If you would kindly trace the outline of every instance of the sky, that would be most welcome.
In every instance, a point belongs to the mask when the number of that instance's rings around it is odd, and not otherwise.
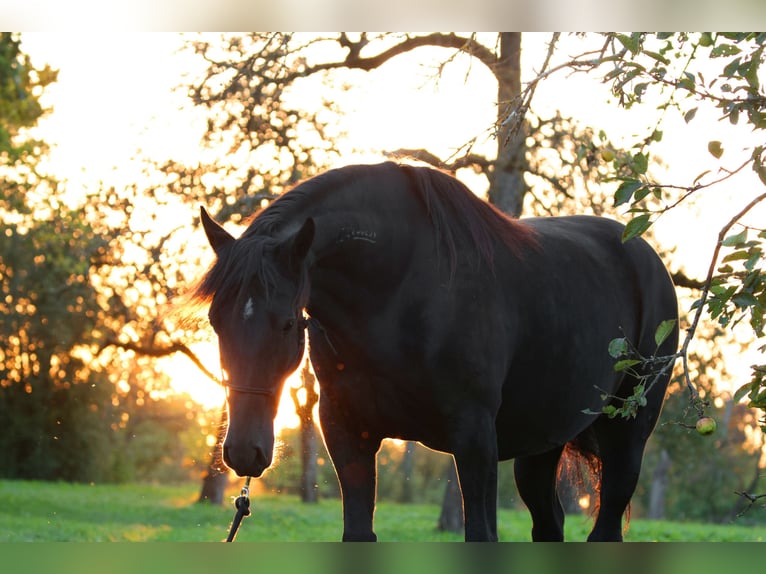
[[[44,101],[54,109],[39,125],[39,135],[52,145],[50,169],[67,180],[73,193],[106,180],[116,185],[134,180],[136,163],[131,160],[140,153],[150,157],[192,159],[199,153],[198,141],[205,125],[178,87],[183,81],[183,73],[194,69],[197,61],[178,53],[183,38],[176,34],[117,32],[45,32],[24,34],[22,48],[38,66],[47,63],[60,70],[58,81],[48,89]],[[495,89],[491,76],[479,63],[450,66],[438,82],[433,81],[436,59],[429,65],[414,64],[402,58],[373,73],[350,75],[349,80],[361,80],[356,87],[336,97],[347,114],[343,122],[352,137],[344,149],[343,163],[381,159],[374,152],[359,153],[353,149],[427,147],[444,156],[470,138],[487,132],[494,118]],[[732,200],[763,187],[748,173],[717,189],[693,208],[668,213],[656,226],[658,242],[676,249],[676,260],[685,262],[688,275],[702,278],[719,228],[732,215]],[[611,137],[630,139],[646,131],[649,118],[657,115],[650,107],[627,112],[608,102],[608,91],[591,76],[558,74],[540,84],[532,106],[541,116],[559,109],[589,125],[608,128]],[[688,186],[700,172],[711,165],[706,143],[711,139],[722,140],[727,151],[719,165],[733,168],[741,149],[753,135],[700,116],[690,127],[678,119],[668,118],[662,126],[665,136],[658,149],[668,167],[663,181]],[[193,389],[211,407],[224,396],[191,366],[173,362],[177,387]],[[531,79],[543,61],[548,34],[523,35],[523,80]],[[576,39],[565,38],[560,58],[580,50]],[[216,365],[214,353],[207,353],[207,364]],[[485,145],[495,145],[485,137]]]

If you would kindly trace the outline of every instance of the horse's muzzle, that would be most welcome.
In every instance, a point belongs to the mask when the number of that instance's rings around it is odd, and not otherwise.
[[[257,446],[247,445],[236,447],[224,443],[223,450],[223,459],[226,465],[233,470],[240,476],[250,476],[255,478],[260,477],[265,470],[271,465],[272,457],[271,453],[266,453],[263,448]]]

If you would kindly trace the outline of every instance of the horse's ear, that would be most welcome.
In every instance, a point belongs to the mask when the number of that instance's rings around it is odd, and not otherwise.
[[[203,206],[200,206],[200,215],[202,224],[209,242],[216,254],[220,254],[221,250],[235,240],[233,236],[228,233],[222,226],[212,219]]]
[[[289,265],[292,271],[298,271],[302,265],[306,258],[313,242],[315,233],[315,224],[313,218],[307,218],[302,226],[287,242],[288,249]]]

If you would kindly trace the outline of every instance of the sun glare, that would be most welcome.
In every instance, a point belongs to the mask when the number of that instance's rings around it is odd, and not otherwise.
[[[178,355],[160,360],[161,367],[170,377],[172,390],[178,393],[186,393],[197,403],[205,409],[211,410],[220,409],[225,403],[225,393],[224,388],[204,374],[193,362],[183,355]],[[300,372],[296,371],[287,378],[281,397],[275,423],[276,433],[285,428],[295,428],[299,426],[300,420],[296,414],[290,391],[290,387],[297,387],[301,386]],[[215,374],[215,370],[209,367],[218,364],[218,349],[216,343],[210,343],[203,345],[198,345],[193,349],[202,362]]]

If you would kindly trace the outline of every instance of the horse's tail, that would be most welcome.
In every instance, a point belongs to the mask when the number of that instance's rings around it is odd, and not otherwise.
[[[602,463],[595,434],[592,429],[588,429],[566,444],[559,464],[558,473],[559,479],[566,477],[570,482],[580,497],[590,495],[589,514],[593,517],[597,517],[600,505],[600,496],[602,473]],[[627,528],[630,520],[630,504],[626,510],[626,523],[625,528]]]

